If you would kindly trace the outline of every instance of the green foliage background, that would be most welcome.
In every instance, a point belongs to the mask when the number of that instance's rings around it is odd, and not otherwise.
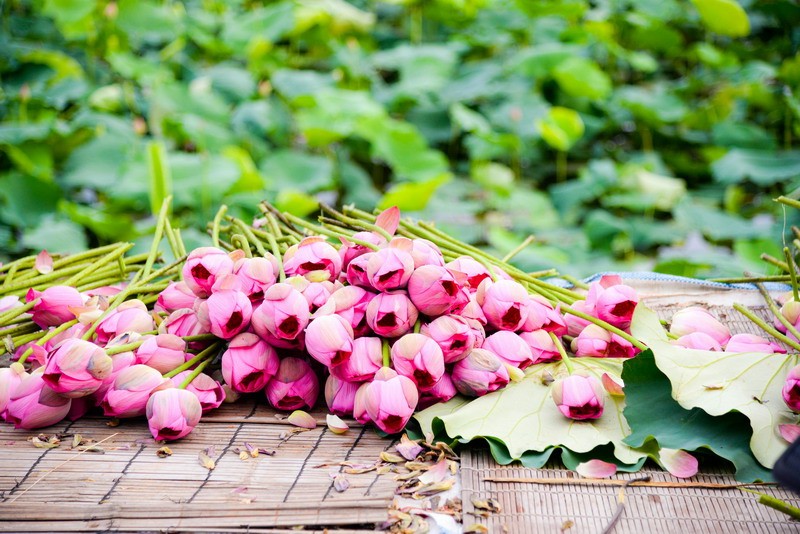
[[[252,216],[263,197],[302,216],[314,212],[316,199],[368,208],[396,204],[413,215],[432,220],[461,238],[506,254],[532,232],[538,239],[514,260],[529,270],[553,267],[578,276],[609,269],[649,269],[694,276],[737,275],[745,268],[763,271],[756,258],[763,251],[774,253],[789,221],[771,199],[781,193],[797,196],[800,185],[800,99],[800,7],[790,0],[516,0],[264,1],[54,0],[4,0],[0,34],[0,250],[10,257],[32,250],[71,251],[114,240],[143,240],[153,225],[150,208],[171,192],[175,198],[175,214],[191,244],[204,243],[204,226],[222,202],[240,216]],[[166,178],[151,186],[151,175],[166,162]]]

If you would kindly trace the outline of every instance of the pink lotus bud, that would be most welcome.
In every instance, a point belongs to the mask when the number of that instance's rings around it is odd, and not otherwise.
[[[403,429],[413,414],[418,402],[419,395],[416,387],[409,377],[400,375],[391,368],[383,367],[376,373],[373,381],[366,384],[364,396],[364,403],[367,414],[372,422],[383,431],[390,434],[398,433]]]
[[[111,312],[106,318],[101,320],[96,330],[96,338],[98,343],[103,344],[107,343],[109,339],[120,335],[127,332],[131,332],[142,333],[152,331],[155,327],[153,319],[146,307],[140,300],[133,299],[125,302]]]
[[[111,374],[113,365],[111,359],[103,349],[90,342],[78,339],[67,339],[49,355],[42,378],[55,392],[70,398],[77,398],[92,394],[101,387],[103,380]]]
[[[411,254],[402,250],[391,248],[385,248],[369,255],[367,266],[367,277],[372,287],[380,291],[386,291],[403,288],[407,285],[408,281],[414,270],[414,261]]]
[[[4,416],[5,420],[13,425],[18,429],[34,429],[50,426],[64,419],[69,412],[72,400],[53,391],[43,379],[43,374],[41,369],[21,377],[22,379],[11,392]]]
[[[490,325],[499,330],[507,330],[514,331],[520,328],[527,318],[528,310],[527,304],[529,296],[525,288],[517,282],[509,280],[500,280],[494,283],[489,279],[480,284],[477,294],[477,299]]]
[[[329,370],[332,375],[342,380],[352,382],[359,382],[369,380],[374,376],[375,372],[382,367],[382,339],[375,337],[361,337],[354,339],[351,356],[338,364],[332,365]]]
[[[437,316],[445,314],[454,308],[461,309],[469,302],[469,295],[451,272],[444,267],[433,265],[423,265],[415,270],[408,281],[408,291],[410,299],[421,313],[430,316]]]
[[[313,313],[326,304],[331,295],[336,288],[335,283],[328,281],[316,282],[312,282],[303,277],[295,276],[286,279],[286,283],[290,284],[302,294],[308,302],[309,310]]]
[[[681,309],[672,316],[670,329],[670,333],[680,337],[693,332],[703,332],[711,336],[721,345],[725,345],[731,337],[728,327],[721,323],[706,309],[694,306]]]
[[[228,275],[233,273],[234,261],[225,251],[212,247],[200,247],[190,253],[182,269],[183,280],[187,285],[198,297],[205,298],[211,295],[213,286],[218,278]]]
[[[529,346],[533,359],[533,363],[547,363],[560,360],[561,356],[555,343],[548,332],[544,330],[538,330],[531,332],[524,332],[518,335]]]
[[[551,391],[553,400],[562,414],[566,417],[575,420],[597,419],[602,416],[604,405],[604,394],[602,385],[598,379],[592,376],[571,375],[553,383]]]
[[[423,238],[411,239],[400,237],[395,237],[389,243],[389,248],[397,248],[410,253],[414,261],[414,269],[426,265],[444,266],[445,264],[443,256],[438,246],[432,242]]]
[[[251,320],[253,328],[258,335],[269,341],[266,336],[268,334],[277,339],[294,340],[304,331],[309,322],[310,314],[307,299],[291,285],[284,283],[277,283],[269,288],[264,294],[264,301],[254,312]]]
[[[251,333],[241,333],[232,339],[222,357],[221,365],[222,375],[226,383],[236,391],[243,393],[253,393],[262,390],[269,380],[277,373],[280,362],[276,351],[268,344],[256,335]]]
[[[745,333],[732,335],[725,348],[725,352],[735,353],[756,352],[771,354],[784,354],[788,351],[777,344],[757,335]]]
[[[456,396],[457,391],[449,374],[445,373],[439,381],[429,391],[421,392],[418,407],[421,410],[438,403],[444,403]]]
[[[186,343],[182,338],[172,334],[160,334],[146,338],[136,351],[136,360],[138,364],[142,364],[150,367],[163,374],[168,372],[176,368],[185,363],[187,357],[186,353],[187,349]]]
[[[344,286],[334,291],[328,300],[318,313],[331,314],[336,314],[348,321],[352,328],[355,336],[363,335],[369,332],[369,327],[366,323],[366,310],[370,301],[375,297],[375,293],[366,290],[360,287],[354,286]]]
[[[567,327],[567,334],[574,337],[579,335],[582,330],[591,323],[587,320],[568,313],[564,317]],[[571,305],[571,308],[577,311],[591,316],[595,316],[596,312],[594,308],[590,308],[584,300],[578,300]]]
[[[506,386],[510,379],[507,369],[503,361],[491,351],[485,349],[477,348],[470,351],[465,358],[459,361],[454,365],[451,376],[456,389],[461,393],[468,396],[478,397]]]
[[[371,418],[367,412],[366,405],[366,400],[369,388],[369,382],[362,383],[357,390],[354,398],[353,415],[354,419],[360,423],[365,425],[371,422]]]
[[[216,336],[223,339],[231,339],[249,326],[251,318],[253,312],[251,302],[245,293],[235,290],[220,290],[212,294],[209,298],[198,305],[197,316],[202,326]]]
[[[790,323],[797,328],[800,324],[800,302],[789,300],[784,303],[780,309],[781,315]],[[774,325],[781,333],[787,333],[787,328],[776,316],[773,320]]]
[[[235,263],[233,272],[239,281],[239,289],[247,295],[253,305],[257,305],[261,303],[265,291],[276,282],[276,270],[273,263],[276,259],[269,257],[242,258]]]
[[[492,352],[505,362],[512,366],[523,370],[535,362],[531,348],[525,340],[517,334],[507,331],[499,331],[487,337],[481,347]]]
[[[36,344],[36,342],[29,342],[17,348],[11,360],[17,362],[22,356],[22,355],[30,349],[33,352],[28,356],[26,361],[32,365],[31,370],[46,365],[48,351],[46,347]]]
[[[416,308],[404,292],[381,293],[371,300],[367,308],[366,317],[367,325],[377,334],[382,337],[398,337],[411,330],[418,317],[418,312]]]
[[[442,350],[445,363],[453,363],[465,357],[468,352],[479,345],[475,330],[471,326],[466,319],[456,315],[447,315],[438,318],[427,324],[422,326],[421,333],[431,338],[439,345]],[[482,343],[483,336],[479,339]]]
[[[684,335],[677,339],[671,341],[672,344],[686,348],[707,351],[722,351],[721,345],[712,337],[702,332],[694,332],[689,334]]]
[[[491,279],[490,273],[485,266],[473,258],[468,256],[461,256],[445,265],[448,269],[465,274],[467,278],[467,284],[471,291],[475,292],[483,280],[487,279]]]
[[[371,252],[353,258],[348,264],[346,272],[346,279],[349,284],[367,289],[373,289],[370,279],[367,273],[368,264],[375,253]]]
[[[97,405],[100,405],[106,393],[113,385],[117,377],[121,371],[138,363],[135,353],[131,351],[111,355],[112,363],[112,372],[105,380],[104,378],[102,385],[97,389],[93,395]]]
[[[196,312],[192,309],[180,309],[173,312],[165,319],[161,323],[158,328],[158,332],[172,334],[181,337],[192,336],[209,333],[198,319]],[[202,348],[206,344],[201,342],[194,342],[189,344],[189,347],[195,349]]]
[[[636,290],[627,285],[623,284],[619,276],[603,276],[600,280],[591,284],[586,300],[587,306],[594,309],[597,317],[618,328],[625,329],[629,327],[634,310],[638,302]]]
[[[162,377],[159,371],[145,365],[133,365],[122,370],[118,373],[112,385],[105,393],[101,405],[106,416],[124,418],[141,416],[145,414],[147,404],[152,392],[156,390],[171,386],[168,380]]]
[[[356,392],[360,385],[359,383],[347,382],[332,375],[327,378],[325,386],[325,397],[328,408],[334,414],[341,416],[352,416],[353,412]]]
[[[636,348],[629,342],[616,334],[614,334],[597,325],[589,324],[572,342],[572,349],[576,356],[587,357],[629,358],[634,356],[637,352]]]
[[[187,385],[185,389],[195,395],[199,400],[202,412],[206,412],[217,408],[222,404],[225,399],[225,393],[221,384],[206,374],[201,372]],[[188,378],[194,372],[191,370],[187,370],[176,375],[170,379],[175,388],[179,388]]]
[[[302,276],[317,271],[328,271],[330,280],[336,280],[342,268],[342,260],[337,250],[322,237],[315,237],[304,238],[300,243],[289,248],[284,255],[284,270],[287,276],[296,275]]]
[[[90,326],[89,324],[84,324],[78,323],[54,336],[44,344],[44,348],[49,352],[58,344],[67,339],[76,338],[81,338],[89,330]]]
[[[17,307],[21,306],[20,300],[18,296],[11,295],[0,298],[0,313],[8,311]]]
[[[52,326],[58,326],[75,318],[76,314],[69,309],[82,307],[84,303],[84,298],[74,287],[66,286],[52,286],[41,292],[31,289],[26,296],[26,303],[36,301],[31,311],[33,322],[43,329]]]
[[[470,299],[464,308],[456,314],[470,321],[475,322],[482,326],[486,326],[488,322],[486,317],[480,305],[477,300],[477,293],[470,293]]]
[[[298,409],[305,407],[312,408],[316,402],[319,390],[318,378],[308,363],[298,358],[292,357],[282,359],[277,373],[269,382],[265,388],[267,399],[274,408],[286,411]]]
[[[421,334],[409,333],[396,340],[392,346],[391,351],[392,364],[397,373],[410,378],[420,391],[426,391],[431,389],[437,384],[444,374],[445,370],[445,363],[442,351],[438,344],[433,339]]]
[[[354,243],[348,240],[344,240],[343,244],[339,249],[339,253],[342,260],[343,269],[346,269],[349,264],[353,259],[373,251],[371,248]],[[387,243],[386,239],[378,233],[363,231],[353,234],[352,239],[373,244],[383,248]]]
[[[311,356],[327,367],[334,365],[339,365],[349,359],[353,350],[354,335],[350,323],[336,314],[318,317],[311,321],[306,329],[306,349]]]
[[[178,282],[172,282],[160,293],[157,301],[154,307],[155,311],[160,312],[162,311],[170,313],[183,308],[193,308],[195,301],[197,297],[185,282],[182,281]]]
[[[66,419],[73,422],[85,416],[96,404],[96,393],[95,396],[89,396],[73,399],[70,405],[70,409],[66,415]]]
[[[782,391],[782,397],[789,408],[794,412],[800,412],[800,364],[791,369],[787,375]]]
[[[146,414],[149,428],[154,439],[158,441],[171,441],[179,439],[189,434],[199,422],[202,414],[202,409],[197,396],[191,392],[184,389],[169,388],[156,391],[152,394],[146,405]]]
[[[531,295],[526,304],[528,311],[527,317],[521,328],[524,331],[530,332],[542,329],[553,333],[558,336],[566,335],[568,331],[567,323],[565,317],[544,298],[539,295]]]
[[[27,375],[23,365],[18,363],[12,363],[10,367],[6,367],[0,368],[0,417],[1,419],[7,408],[12,392],[22,381]]]

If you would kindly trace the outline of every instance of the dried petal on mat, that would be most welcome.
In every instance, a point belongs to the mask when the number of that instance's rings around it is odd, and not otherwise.
[[[414,460],[425,449],[416,441],[410,440],[406,434],[403,434],[399,443],[395,447],[396,451],[407,460]]]
[[[478,510],[482,510],[491,513],[500,513],[502,509],[498,502],[491,498],[484,500],[473,498],[472,497],[471,502],[474,508]]]
[[[610,477],[616,474],[617,468],[615,464],[596,459],[591,460],[578,464],[575,471],[583,477],[588,478],[605,478]]]
[[[693,456],[685,451],[677,449],[661,448],[659,452],[659,462],[664,469],[674,476],[681,478],[689,478],[697,474],[698,470],[698,460]]]
[[[466,534],[487,534],[489,531],[487,527],[483,525],[479,524],[474,524],[464,528],[463,533]]]
[[[201,450],[198,456],[198,460],[201,466],[209,470],[209,471],[215,469],[216,465],[214,460],[210,457],[215,453],[214,445],[205,449]]]
[[[40,439],[40,437],[32,437],[30,440],[34,447],[39,448],[50,449],[58,447],[60,445],[60,441],[55,436],[49,439]]]
[[[316,420],[312,416],[306,412],[301,410],[296,410],[291,413],[287,419],[289,423],[295,426],[306,429],[311,429],[316,428],[317,424]]]
[[[246,451],[242,450],[239,452],[239,456],[240,460],[245,461],[246,461],[252,458],[251,457],[249,453]]]
[[[779,431],[781,435],[784,439],[790,443],[793,443],[800,435],[800,425],[788,424],[780,424],[779,427]]]
[[[425,473],[419,476],[419,480],[424,484],[437,483],[445,480],[450,475],[450,471],[447,460],[443,459],[427,469]]]
[[[380,455],[381,460],[385,462],[392,463],[404,463],[405,459],[401,456],[390,453],[386,451],[382,451]]]
[[[329,429],[332,432],[336,434],[342,434],[348,431],[349,427],[339,416],[331,414],[326,414],[326,422]]]
[[[156,455],[161,458],[165,458],[170,456],[174,453],[173,452],[169,447],[165,446],[163,446],[156,451]]]
[[[347,490],[350,486],[349,481],[344,474],[338,473],[340,474],[332,474],[333,482],[333,486],[336,491],[341,493]]]

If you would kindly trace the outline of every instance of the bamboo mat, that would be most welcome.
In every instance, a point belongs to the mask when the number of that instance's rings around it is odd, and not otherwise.
[[[331,473],[338,473],[341,467],[314,467],[347,460],[360,464],[371,464],[394,442],[378,437],[372,430],[354,425],[344,436],[328,432],[322,411],[313,414],[322,424],[315,429],[285,437],[293,427],[277,419],[274,412],[257,400],[226,406],[205,418],[189,437],[169,445],[173,455],[162,459],[155,453],[161,445],[154,442],[143,421],[127,421],[112,429],[104,419],[89,418],[41,430],[44,435],[65,434],[59,448],[39,449],[26,439],[40,432],[14,430],[5,424],[0,427],[0,522],[0,530],[33,532],[118,530],[227,531],[303,527],[345,527],[361,533],[384,521],[396,487],[391,475],[346,475],[351,487],[340,493],[333,488]],[[99,442],[105,453],[70,451],[74,434]],[[247,443],[275,453],[242,460],[237,451]],[[199,461],[199,453],[210,446],[216,469],[209,471]]]
[[[560,479],[579,476],[557,463],[551,463],[542,469],[528,469],[519,465],[499,466],[487,450],[480,447],[469,447],[461,455],[462,498],[464,510],[464,525],[481,524],[487,526],[489,532],[520,534],[558,533],[577,534],[602,532],[616,511],[619,488],[610,486],[560,485],[542,485],[519,483],[493,483],[483,479],[499,477]],[[671,533],[692,534],[730,534],[737,533],[770,534],[800,532],[800,524],[777,511],[757,503],[757,497],[737,490],[713,490],[694,488],[678,488],[630,487],[625,490],[626,507],[614,530],[614,534]],[[706,306],[735,333],[747,332],[764,335],[757,327],[731,307],[735,301],[747,305],[758,315],[771,321],[771,317],[757,291],[715,289],[701,286],[625,280],[637,288],[645,303],[656,311],[662,319],[667,319],[680,308],[698,304]],[[729,468],[721,467],[704,468],[693,480],[698,482],[735,483]],[[653,481],[680,481],[656,467],[652,469],[649,465],[637,474],[620,473],[613,478],[626,480],[649,475]],[[502,510],[485,517],[474,515],[473,499],[483,500],[496,499]],[[800,497],[788,491],[775,488],[758,489],[800,507]]]

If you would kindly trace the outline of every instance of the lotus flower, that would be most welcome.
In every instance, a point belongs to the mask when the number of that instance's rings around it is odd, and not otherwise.
[[[227,349],[223,354],[221,364],[222,374],[226,383],[236,391],[243,393],[252,393],[262,390],[270,379],[277,373],[280,363],[277,353],[272,347],[256,335],[251,333],[241,333],[230,341]]]
[[[382,339],[375,337],[359,337],[354,340],[352,351],[349,357],[337,364],[332,365],[329,370],[331,374],[341,380],[352,382],[359,382],[371,379],[374,375],[382,366]]]
[[[182,338],[172,334],[158,334],[158,335],[147,337],[135,351],[137,363],[148,366],[156,370],[160,373],[166,373],[185,363],[187,355],[186,354],[187,348],[186,343]]]
[[[234,261],[225,251],[212,247],[202,247],[194,250],[190,253],[182,269],[183,282],[199,297],[206,298],[211,295],[216,279],[233,273]]]
[[[306,349],[311,356],[327,367],[341,364],[349,359],[353,350],[354,336],[352,328],[347,320],[335,314],[315,318],[309,324],[306,330]]]
[[[8,367],[0,368],[0,417],[1,419],[7,408],[11,395],[14,390],[22,381],[27,375],[23,365],[15,362]]]
[[[202,408],[197,396],[191,392],[184,389],[168,388],[156,391],[152,394],[146,405],[146,414],[149,428],[154,439],[160,441],[164,440],[171,441],[179,439],[189,434],[199,422],[202,414]]]
[[[69,412],[71,405],[71,399],[60,395],[51,389],[43,379],[43,373],[40,369],[22,377],[21,381],[11,391],[4,415],[5,420],[19,429],[34,429],[50,426],[64,419]]]
[[[468,256],[461,256],[445,265],[448,269],[465,274],[467,278],[467,285],[471,291],[475,292],[483,280],[487,279],[491,279],[491,275],[484,265],[473,258]]]
[[[369,327],[366,323],[366,310],[370,301],[375,297],[375,293],[369,291],[357,286],[344,286],[331,293],[330,297],[323,307],[318,310],[318,314],[336,314],[348,321],[354,332],[355,336],[365,335],[369,331]]]
[[[251,321],[255,332],[263,338],[268,340],[267,334],[277,339],[288,340],[294,340],[304,331],[309,322],[310,314],[307,299],[290,284],[278,283],[269,288],[265,293],[263,302],[253,313]]]
[[[418,312],[416,308],[404,292],[381,293],[371,300],[367,308],[366,317],[367,324],[377,334],[382,337],[398,337],[411,330],[418,317]]]
[[[225,393],[220,383],[213,379],[208,375],[201,372],[184,388],[195,395],[199,400],[202,412],[206,412],[219,407],[225,399]],[[189,378],[193,371],[187,370],[176,375],[170,379],[175,387],[178,388]]]
[[[287,357],[282,359],[277,373],[270,381],[265,389],[267,397],[271,405],[277,409],[286,411],[298,409],[305,407],[312,408],[316,402],[319,390],[319,383],[316,375],[307,362],[295,357]]]
[[[252,314],[252,308],[251,301],[245,293],[237,290],[222,290],[215,292],[198,306],[197,315],[202,327],[221,339],[231,339],[244,330],[249,326]]]
[[[147,404],[152,392],[156,390],[171,387],[168,380],[162,377],[161,373],[154,368],[144,365],[133,365],[122,370],[118,373],[113,383],[105,393],[101,406],[106,416],[123,418],[140,416],[145,414]]]
[[[560,360],[561,356],[559,351],[549,332],[542,330],[537,330],[532,332],[522,332],[519,336],[530,348],[534,363],[546,363]]]
[[[469,295],[462,285],[450,271],[444,267],[433,265],[423,265],[415,270],[408,281],[408,293],[411,300],[420,312],[429,316],[438,316],[448,313],[452,310],[461,310],[469,303]]]
[[[672,341],[671,343],[685,348],[708,351],[722,351],[722,348],[718,341],[709,335],[703,332],[692,332],[692,333],[684,335]]]
[[[442,350],[445,363],[453,363],[465,357],[468,352],[478,346],[478,336],[473,328],[466,319],[456,315],[448,315],[437,318],[428,324],[422,326],[421,333],[431,338],[439,345]]]
[[[615,358],[629,358],[634,356],[637,352],[636,348],[628,341],[616,334],[612,333],[597,325],[589,324],[572,342],[572,349],[576,356],[604,357]]]
[[[521,327],[522,331],[530,332],[538,330],[543,330],[551,332],[560,337],[568,333],[568,327],[566,318],[545,299],[538,295],[530,295],[526,305],[528,311],[526,320]]]
[[[405,288],[414,270],[414,260],[410,253],[394,248],[387,247],[370,255],[366,272],[370,285],[379,291],[388,291]]]
[[[26,303],[35,302],[31,311],[33,321],[41,328],[45,329],[51,326],[58,326],[75,318],[76,314],[69,309],[82,307],[84,303],[84,298],[75,288],[67,286],[52,286],[41,292],[31,289],[26,296]]]
[[[604,405],[604,395],[602,383],[593,376],[571,375],[565,378],[555,381],[552,385],[552,397],[559,410],[565,417],[576,420],[596,419],[602,416]]]
[[[42,378],[53,391],[69,398],[76,398],[92,394],[101,387],[103,380],[112,373],[112,360],[103,349],[87,341],[76,339],[68,339],[63,342],[49,355]]]
[[[481,347],[491,351],[507,364],[520,369],[524,369],[536,361],[530,346],[520,335],[512,332],[501,330],[487,337]]]
[[[325,387],[325,397],[328,408],[333,413],[340,416],[352,416],[355,400],[355,396],[360,384],[358,383],[344,381],[330,374],[327,379]]]
[[[508,384],[510,378],[504,362],[494,353],[485,349],[477,348],[470,351],[464,359],[460,360],[454,365],[451,376],[456,389],[461,393],[468,396],[477,397],[504,387]]]
[[[372,252],[372,248],[352,242],[356,240],[363,242],[370,243],[382,248],[387,244],[386,238],[376,233],[363,231],[355,233],[352,237],[352,241],[343,238],[343,244],[339,249],[339,253],[342,260],[343,269],[346,269],[350,262],[354,259],[365,254]]]
[[[754,334],[740,333],[732,336],[729,340],[725,348],[725,352],[739,353],[750,352],[759,352],[769,354],[784,354],[788,351],[776,343]]]
[[[179,309],[186,308],[192,309],[197,298],[198,298],[185,282],[181,281],[179,282],[170,282],[166,289],[162,290],[159,294],[158,299],[154,307],[155,311],[171,313]]]
[[[128,332],[143,333],[154,330],[155,326],[153,318],[148,311],[146,305],[138,299],[125,301],[109,313],[105,318],[101,320],[96,330],[96,338],[98,343],[103,344],[107,343],[110,339]]]
[[[394,369],[401,375],[410,378],[421,391],[430,390],[437,384],[444,374],[445,370],[445,363],[442,351],[438,344],[433,339],[421,334],[409,333],[396,340],[391,348],[391,358]]]
[[[370,382],[367,382],[360,385],[355,394],[353,409],[353,418],[360,423],[365,425],[371,422],[371,419],[366,408],[366,399],[369,388]]]
[[[349,284],[367,289],[373,289],[370,279],[367,273],[367,269],[370,259],[374,256],[375,252],[370,252],[352,259],[348,264],[346,272],[346,279]]]
[[[800,412],[800,364],[790,370],[786,378],[782,393],[783,398],[788,407],[794,412]]]
[[[708,334],[723,346],[727,343],[731,336],[729,329],[719,321],[706,309],[694,306],[681,309],[675,313],[671,319],[670,332],[678,337],[695,332],[702,332]]]
[[[635,289],[622,283],[620,276],[608,275],[603,277],[598,281],[591,284],[586,300],[587,306],[595,311],[595,315],[600,319],[622,329],[627,329],[630,325],[633,313],[638,302],[638,298]]]
[[[423,409],[438,403],[444,403],[455,397],[458,392],[449,374],[445,373],[439,381],[430,389],[420,394],[418,409]]]
[[[519,329],[526,322],[528,310],[527,305],[529,297],[525,288],[517,282],[509,280],[500,280],[496,282],[489,280],[484,280],[479,287],[477,294],[477,299],[490,325],[499,330],[507,330],[514,331]]]
[[[418,402],[418,391],[413,382],[408,378],[387,367],[383,367],[376,373],[373,381],[366,384],[363,399],[364,404],[367,414],[372,422],[383,431],[393,435],[403,429],[413,414]]]
[[[192,336],[209,333],[200,322],[194,309],[180,309],[173,312],[159,324],[158,332],[172,334],[181,337]],[[202,348],[206,344],[202,342],[191,342],[188,346],[194,349]]]
[[[287,275],[298,275],[303,276],[318,271],[327,271],[330,280],[336,280],[342,268],[342,260],[337,250],[323,238],[315,236],[304,238],[300,243],[289,248],[284,255],[284,270]]]

